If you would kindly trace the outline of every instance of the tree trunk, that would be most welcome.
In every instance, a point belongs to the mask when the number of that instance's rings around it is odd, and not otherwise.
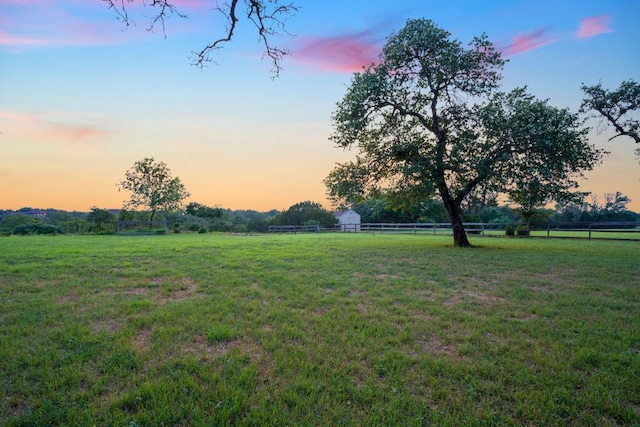
[[[457,247],[472,247],[472,246],[467,237],[466,232],[464,228],[461,219],[454,223],[452,220],[452,225],[454,240],[454,246]]]
[[[149,222],[149,228],[151,231],[152,227],[152,224],[155,213],[155,210],[152,210],[151,212],[151,216]]]
[[[455,247],[470,247],[472,246],[467,237],[466,232],[463,225],[462,217],[460,205],[453,200],[450,199],[446,200],[443,196],[443,201],[449,217],[453,232],[454,244]]]
[[[438,135],[438,146],[435,169],[437,186],[441,196],[444,206],[447,211],[452,228],[455,247],[472,247],[467,237],[463,224],[461,212],[461,205],[465,195],[467,195],[479,181],[479,178],[469,182],[465,187],[464,193],[456,198],[452,197],[446,180],[444,156],[446,149],[446,134],[438,129],[435,133]],[[431,107],[435,109],[435,104]],[[433,115],[436,116],[435,110]]]

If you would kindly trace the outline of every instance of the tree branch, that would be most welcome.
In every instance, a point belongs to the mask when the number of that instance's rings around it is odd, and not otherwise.
[[[276,46],[271,42],[273,38],[283,33],[289,34],[286,30],[286,21],[288,16],[296,13],[299,9],[292,3],[278,4],[278,0],[244,0],[246,11],[246,19],[252,22],[257,30],[260,42],[264,47],[264,56],[271,59],[273,77],[277,77],[282,69],[281,62],[291,52],[287,49]],[[239,8],[240,0],[232,0],[221,6],[216,6],[214,9],[223,15],[228,22],[223,35],[199,50],[192,51],[191,64],[200,68],[204,67],[207,62],[212,62],[211,55],[213,51],[219,49],[234,39],[241,12]],[[143,6],[155,9],[154,15],[150,19],[147,31],[153,31],[158,25],[162,25],[162,31],[166,38],[166,19],[171,15],[175,15],[181,18],[187,18],[187,15],[179,11],[174,0],[138,0]],[[109,9],[113,9],[117,19],[123,22],[126,28],[135,23],[129,15],[129,6],[137,0],[100,0],[106,3]]]
[[[618,122],[615,118],[613,118],[609,112],[602,108],[595,109],[612,124],[618,133],[609,139],[610,141],[620,136],[627,136],[632,138],[635,142],[640,144],[640,135],[636,132],[630,130],[628,131],[623,128]]]
[[[610,141],[620,136],[627,136],[633,139],[636,143],[640,144],[640,136],[637,131],[639,124],[637,119],[630,118],[625,121],[623,118],[627,113],[634,113],[638,111],[640,107],[640,86],[634,80],[629,80],[621,83],[620,87],[614,91],[610,91],[603,89],[601,83],[594,86],[587,86],[583,84],[581,88],[587,97],[583,100],[579,112],[586,113],[593,110],[600,114],[603,122],[607,122],[615,128],[617,134],[608,139]]]

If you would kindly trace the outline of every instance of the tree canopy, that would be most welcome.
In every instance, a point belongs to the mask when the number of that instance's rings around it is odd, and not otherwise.
[[[92,224],[92,231],[97,232],[102,232],[106,231],[111,228],[115,225],[117,220],[117,216],[108,210],[99,208],[94,206],[95,207],[91,207],[91,211],[87,214],[86,219],[88,222]]]
[[[524,183],[535,180],[542,189],[538,200],[568,196],[577,185],[575,178],[598,163],[603,153],[589,144],[577,114],[549,105],[548,101],[536,99],[522,87],[505,94],[498,91],[504,60],[485,35],[476,38],[466,47],[430,20],[408,20],[404,28],[387,39],[378,64],[355,74],[345,96],[332,116],[334,131],[330,138],[337,146],[345,148],[357,147],[358,153],[354,161],[337,165],[325,180],[330,198],[337,203],[353,202],[368,194],[379,192],[398,195],[400,200],[418,203],[438,194],[446,209],[454,232],[454,246],[470,246],[462,221],[461,203],[476,189],[516,193]]]
[[[192,52],[191,61],[194,66],[202,67],[208,62],[212,62],[211,55],[215,51],[234,39],[239,22],[244,18],[253,25],[264,48],[264,55],[271,60],[273,73],[277,76],[282,69],[281,64],[282,59],[290,53],[288,49],[274,45],[272,38],[282,33],[286,33],[286,20],[297,12],[298,8],[292,2],[283,2],[279,0],[231,0],[221,5],[217,1],[212,9],[222,15],[228,24],[204,46]],[[149,20],[148,30],[152,31],[160,26],[164,34],[166,21],[171,16],[187,18],[180,6],[181,1],[173,0],[100,0],[108,5],[115,13],[117,18],[123,22],[127,28],[134,22],[131,12],[132,4],[141,4],[145,10],[151,10],[151,14],[144,17]]]
[[[150,223],[152,222],[155,214],[159,210],[167,212],[179,210],[182,205],[182,201],[190,195],[178,177],[173,178],[170,170],[164,162],[156,162],[154,158],[146,158],[137,162],[127,171],[123,180],[116,184],[119,189],[131,192],[130,199],[122,205],[125,209],[132,208],[147,207],[151,212]]]
[[[221,218],[223,216],[223,212],[222,208],[216,207],[211,207],[195,202],[190,202],[186,207],[186,213],[197,217],[209,219],[217,218]]]
[[[304,201],[294,204],[274,219],[274,224],[283,225],[302,225],[317,224],[326,227],[331,227],[338,221],[333,214],[323,208],[321,204],[310,201]]]

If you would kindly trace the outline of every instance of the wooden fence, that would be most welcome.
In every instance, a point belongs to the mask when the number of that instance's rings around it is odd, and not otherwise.
[[[464,223],[467,234],[485,237],[500,237],[508,236],[507,229],[513,230],[512,236],[517,237],[571,238],[584,239],[590,240],[595,239],[640,240],[640,222],[582,222],[580,223],[550,223],[532,224],[530,229],[524,228],[519,224],[471,223]],[[452,235],[452,228],[450,223],[408,223],[404,224],[388,223],[366,223],[358,225],[360,232],[383,233],[403,233],[441,235]],[[350,225],[341,225],[342,230]]]
[[[472,223],[464,223],[467,234],[485,237],[502,237],[509,236],[508,229],[513,230],[513,237],[562,238],[589,239],[607,239],[640,241],[640,222],[582,222],[578,223],[544,223],[532,224],[530,229],[523,228],[520,224]],[[407,234],[442,235],[452,235],[452,228],[450,223],[363,223],[361,224],[345,224],[337,225],[333,228],[324,228],[318,225],[298,226],[269,226],[268,231],[282,233],[313,232],[353,232]]]
[[[271,232],[286,233],[309,232],[315,232],[326,231],[328,230],[323,228],[319,225],[285,225],[283,226],[268,226],[268,231]]]
[[[116,226],[116,234],[119,236],[129,236],[152,235],[167,235],[167,226],[166,221],[162,221],[154,221],[153,223],[149,223],[149,221],[117,221]]]

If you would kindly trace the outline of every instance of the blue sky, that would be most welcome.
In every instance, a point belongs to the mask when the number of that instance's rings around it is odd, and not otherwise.
[[[292,50],[279,77],[272,80],[269,61],[264,59],[257,35],[247,22],[241,22],[235,41],[213,54],[217,63],[202,70],[190,65],[190,52],[221,36],[225,23],[212,9],[212,0],[181,0],[175,2],[188,19],[170,18],[165,31],[146,32],[150,11],[132,5],[130,11],[135,24],[126,29],[102,0],[4,0],[0,5],[0,209],[15,209],[25,206],[87,211],[91,206],[118,208],[127,197],[114,186],[134,162],[150,156],[166,163],[192,194],[190,201],[234,209],[278,210],[307,199],[328,205],[322,180],[337,162],[349,160],[354,154],[333,147],[328,138],[331,132],[330,115],[348,87],[352,74],[368,61],[374,61],[385,37],[402,27],[408,18],[429,18],[465,44],[484,31],[509,60],[503,72],[503,89],[526,85],[533,94],[557,106],[577,110],[581,99],[580,83],[601,83],[612,90],[624,79],[640,80],[639,29],[640,3],[635,0],[601,1],[537,1],[407,0],[399,2],[343,1],[296,1],[300,11],[286,22],[291,35],[274,39],[276,44]],[[640,170],[632,141],[620,138],[608,143],[611,131],[593,132],[590,140],[611,152],[581,185],[581,190],[601,193],[620,191],[631,198],[630,208],[640,212]]]

